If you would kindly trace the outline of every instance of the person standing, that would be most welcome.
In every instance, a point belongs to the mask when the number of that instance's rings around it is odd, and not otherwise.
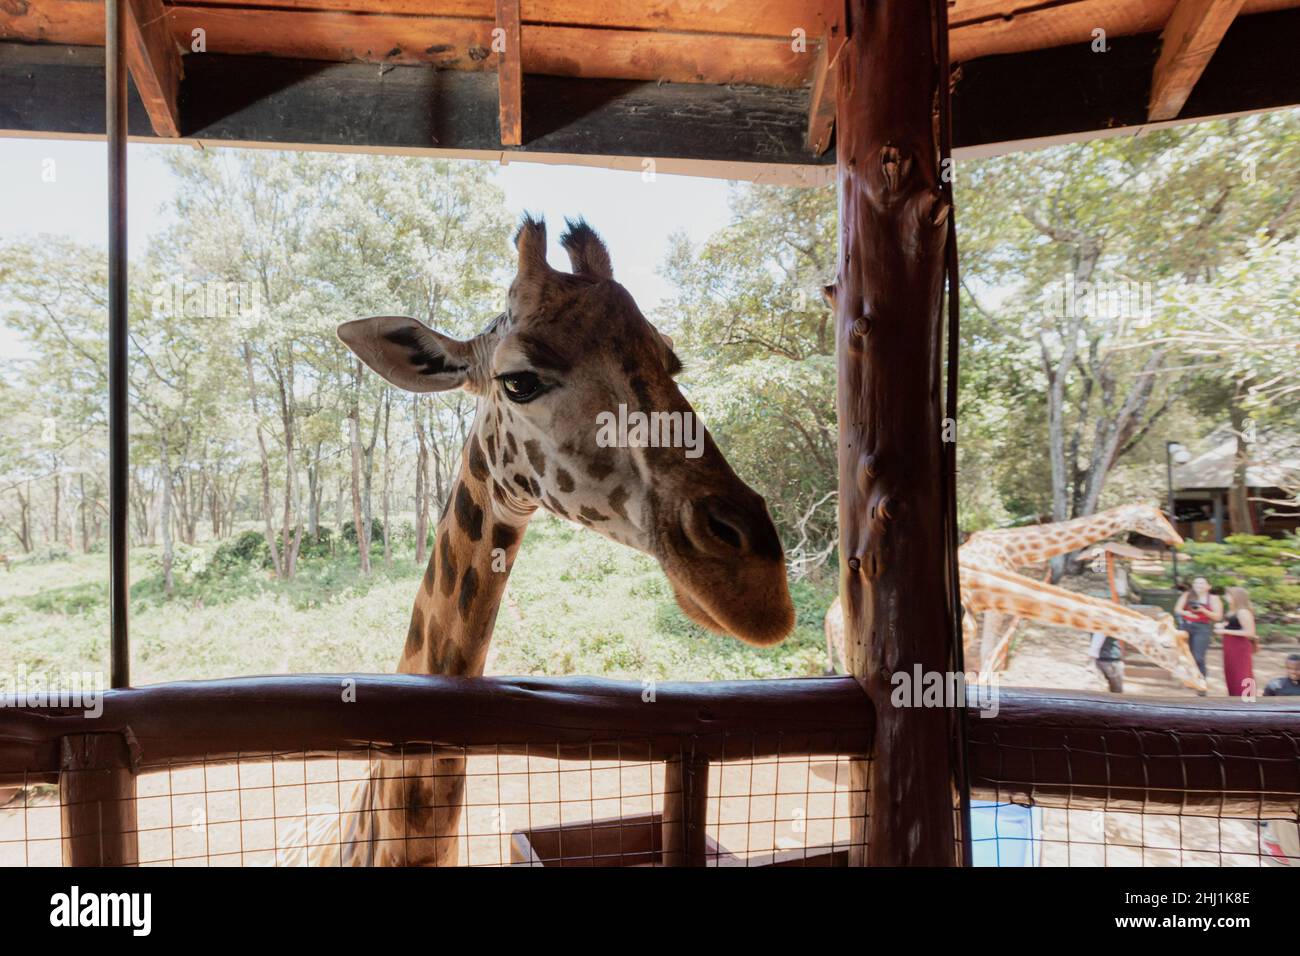
[[[1191,588],[1180,596],[1174,607],[1174,615],[1181,620],[1183,629],[1188,633],[1191,652],[1202,675],[1207,674],[1206,657],[1215,623],[1223,619],[1223,603],[1217,596],[1212,594],[1208,580],[1201,575],[1193,579]],[[1205,696],[1206,691],[1199,691],[1198,696]]]
[[[1123,694],[1124,667],[1122,657],[1122,649],[1119,641],[1100,632],[1093,632],[1089,653],[1090,657],[1107,682],[1109,692]]]
[[[1246,589],[1234,585],[1226,590],[1230,612],[1224,622],[1214,628],[1222,635],[1225,684],[1229,697],[1254,698],[1253,654],[1259,643],[1253,606]]]

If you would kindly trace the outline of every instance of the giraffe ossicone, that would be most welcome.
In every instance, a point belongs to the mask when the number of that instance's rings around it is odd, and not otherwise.
[[[670,341],[646,320],[625,288],[614,280],[609,253],[597,234],[582,220],[570,221],[561,240],[573,271],[554,270],[547,262],[545,222],[525,215],[515,237],[519,265],[503,311],[472,339],[458,341],[405,316],[378,316],[341,324],[338,335],[363,363],[393,385],[418,393],[463,388],[478,397],[475,417],[413,610],[399,672],[480,676],[504,587],[529,521],[540,508],[656,558],[684,614],[705,627],[762,647],[781,641],[794,627],[783,549],[764,500],[735,474],[704,427],[696,437],[681,426],[699,419],[673,379],[682,368]],[[376,761],[354,807],[343,843],[343,863],[455,864],[456,835],[464,791],[464,759]],[[633,413],[677,427],[681,441],[609,442],[600,433],[602,421]]]

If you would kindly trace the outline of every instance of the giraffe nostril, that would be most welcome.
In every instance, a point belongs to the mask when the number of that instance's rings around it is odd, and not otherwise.
[[[709,514],[706,521],[708,530],[714,537],[733,548],[740,549],[743,544],[743,538],[741,534],[736,528],[711,514]]]

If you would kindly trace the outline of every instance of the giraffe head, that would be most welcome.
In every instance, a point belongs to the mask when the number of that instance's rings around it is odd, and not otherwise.
[[[1183,539],[1162,511],[1154,505],[1139,503],[1123,506],[1119,509],[1123,527],[1153,539],[1175,546],[1182,544]]]
[[[781,544],[763,499],[736,476],[673,379],[682,367],[669,340],[646,320],[625,288],[614,280],[608,250],[585,222],[570,222],[561,242],[571,260],[572,272],[554,270],[547,264],[545,223],[525,217],[515,238],[519,264],[503,312],[477,337],[462,342],[439,333],[408,317],[375,317],[342,324],[338,336],[371,368],[397,387],[419,392],[464,388],[479,397],[474,427],[465,449],[469,471],[495,509],[523,516],[540,507],[657,558],[683,611],[697,623],[759,645],[773,644],[787,635],[795,623]]]
[[[1160,649],[1160,660],[1155,660],[1156,664],[1163,667],[1185,685],[1197,690],[1207,690],[1206,677],[1201,673],[1190,648],[1188,632],[1177,629],[1174,619],[1169,614],[1162,614],[1150,621],[1155,643]]]

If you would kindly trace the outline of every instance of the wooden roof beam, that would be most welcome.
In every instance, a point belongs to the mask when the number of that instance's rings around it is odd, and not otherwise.
[[[1217,49],[1222,38],[1244,4],[1244,0],[1179,0],[1161,35],[1162,44],[1159,58],[1154,70],[1148,108],[1148,121],[1170,120],[1178,116],[1209,61]]]
[[[130,73],[157,136],[165,138],[178,138],[181,134],[179,104],[179,90],[183,72],[180,53],[165,19],[167,15],[160,0],[128,0],[123,4],[126,32],[126,55]]]
[[[499,111],[501,143],[505,146],[522,146],[522,65],[520,0],[496,0],[496,27],[493,38],[493,49],[498,50]]]
[[[841,25],[842,21],[831,24],[822,38],[812,76],[807,145],[815,157],[825,152],[830,143],[836,115],[837,62],[845,41],[845,31]]]

